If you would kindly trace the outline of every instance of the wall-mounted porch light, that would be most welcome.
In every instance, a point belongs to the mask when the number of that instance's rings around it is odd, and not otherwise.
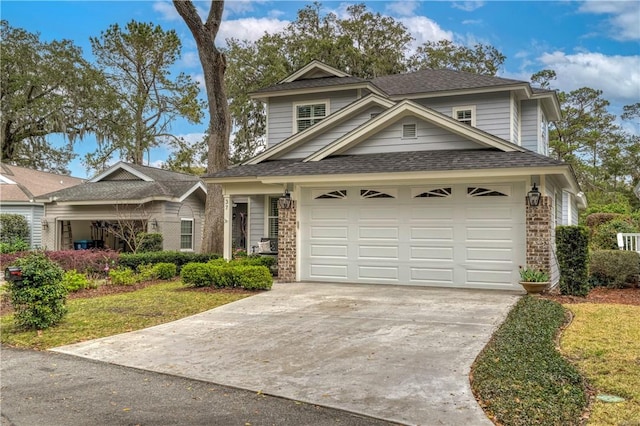
[[[151,226],[151,230],[153,231],[157,231],[158,229],[158,223],[157,219],[153,218],[150,222]]]
[[[283,196],[278,199],[278,208],[281,209],[290,209],[292,206],[292,201],[291,196],[288,190],[285,190]]]
[[[48,228],[49,226],[47,221],[46,218],[42,218],[41,221],[41,225],[43,230],[48,230]]]
[[[528,192],[527,199],[529,206],[534,207],[538,206],[540,202],[541,196],[541,194],[536,185],[536,183],[534,183],[532,189]]]

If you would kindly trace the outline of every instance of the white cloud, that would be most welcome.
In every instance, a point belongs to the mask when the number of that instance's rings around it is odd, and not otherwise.
[[[157,12],[161,15],[161,19],[168,21],[181,21],[182,19],[173,5],[171,1],[165,0],[158,0],[153,3],[153,10]],[[193,2],[199,15],[203,20],[207,18],[208,12],[208,8],[209,2]]]
[[[197,67],[201,66],[198,53],[193,51],[189,51],[185,53],[183,53],[179,63],[180,68],[190,68]]]
[[[386,11],[392,14],[400,16],[413,16],[415,11],[420,5],[419,1],[413,0],[409,0],[405,1],[399,0],[401,1],[394,1],[387,4],[385,8]]]
[[[558,78],[553,82],[553,86],[563,91],[569,91],[584,87],[589,87],[602,90],[604,98],[614,103],[629,103],[636,102],[640,97],[640,56],[607,56],[600,53],[580,53],[568,55],[560,51],[546,53],[539,57],[538,61],[546,68],[555,70]]]
[[[484,21],[480,19],[471,19],[469,20],[463,20],[462,23],[464,25],[477,25],[482,23]]]
[[[428,41],[436,41],[444,39],[448,40],[452,40],[454,35],[451,31],[444,30],[434,21],[424,16],[415,16],[413,17],[409,17],[399,18],[398,20],[407,27],[408,31],[412,34],[415,39],[413,43],[413,48],[414,48]]]
[[[472,0],[474,1],[452,2],[452,7],[465,11],[470,12],[480,8],[484,6],[485,5],[485,1],[478,1]]]
[[[581,4],[578,11],[582,13],[610,15],[606,27],[613,38],[621,41],[632,40],[640,40],[640,2],[632,0],[633,1],[611,1],[607,2],[601,1],[586,1]]]
[[[263,36],[265,32],[272,34],[281,30],[289,24],[289,21],[266,17],[262,18],[243,18],[235,20],[231,20],[223,21],[218,36],[218,40],[225,40],[228,38],[236,38],[242,40],[254,41]]]

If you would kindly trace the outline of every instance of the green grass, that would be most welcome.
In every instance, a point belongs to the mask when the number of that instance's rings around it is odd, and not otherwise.
[[[573,304],[565,306],[575,314],[572,323],[564,332],[561,339],[561,349],[578,367],[597,393],[611,394],[625,398],[626,401],[619,403],[607,403],[597,400],[591,408],[591,413],[588,425],[640,425],[640,306],[605,304]]]
[[[559,330],[565,322],[565,312],[563,307],[555,302],[525,295],[513,308],[490,342],[475,362],[472,374],[472,388],[488,415],[499,424],[508,425],[577,425],[587,403],[587,399],[582,378],[576,368],[563,358],[556,348],[556,337]]]
[[[140,329],[175,320],[220,306],[248,296],[252,293],[212,293],[187,290],[180,281],[150,285],[138,291],[94,298],[69,300],[67,304],[69,311],[62,323],[58,325],[40,332],[17,330],[13,323],[13,315],[6,315],[0,318],[1,343],[17,347],[37,349],[46,349],[58,346]]]

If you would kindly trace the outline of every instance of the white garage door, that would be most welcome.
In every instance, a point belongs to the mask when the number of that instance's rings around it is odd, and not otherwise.
[[[303,191],[300,207],[301,253],[301,280],[316,281],[349,282],[504,289],[517,289],[518,266],[525,263],[524,184],[502,184],[466,184],[406,187],[348,187],[307,189]]]

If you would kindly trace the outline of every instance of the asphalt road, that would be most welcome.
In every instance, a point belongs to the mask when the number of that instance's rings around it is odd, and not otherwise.
[[[233,425],[247,426],[270,425],[316,425],[365,426],[390,425],[390,423],[341,411],[194,380],[118,366],[57,353],[19,350],[2,346],[0,351],[1,367],[0,414],[2,426],[65,425]]]

